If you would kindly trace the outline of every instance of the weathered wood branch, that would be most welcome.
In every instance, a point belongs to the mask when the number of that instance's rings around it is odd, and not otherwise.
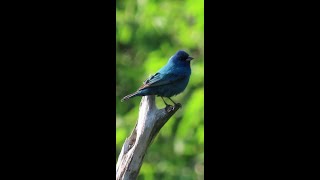
[[[145,155],[149,146],[160,130],[164,125],[170,118],[181,106],[180,104],[173,106],[168,106],[162,109],[157,109],[155,102],[155,96],[143,96],[140,104],[138,120],[131,134],[125,141],[122,147],[116,166],[116,180],[135,180],[139,173]]]

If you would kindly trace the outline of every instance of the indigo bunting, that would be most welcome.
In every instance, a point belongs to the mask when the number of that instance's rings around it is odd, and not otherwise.
[[[179,50],[169,59],[166,65],[153,75],[146,79],[143,84],[137,91],[122,98],[121,101],[122,102],[136,96],[156,95],[161,97],[164,102],[167,107],[169,105],[164,101],[163,97],[166,97],[176,105],[177,105],[170,97],[178,94],[184,91],[188,83],[191,74],[190,61],[195,58],[188,55],[185,51]]]

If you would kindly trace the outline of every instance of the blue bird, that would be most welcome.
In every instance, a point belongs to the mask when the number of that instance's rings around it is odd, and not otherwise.
[[[136,96],[156,95],[161,97],[164,102],[167,107],[169,105],[164,101],[163,97],[166,97],[176,105],[178,105],[169,97],[179,94],[184,91],[188,83],[191,74],[190,61],[195,58],[190,56],[185,51],[179,50],[169,59],[166,65],[153,75],[144,81],[143,85],[135,92],[126,96],[121,99],[121,103],[122,102]]]

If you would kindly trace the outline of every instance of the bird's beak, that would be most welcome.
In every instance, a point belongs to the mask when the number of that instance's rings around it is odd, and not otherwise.
[[[186,61],[190,61],[195,58],[192,57],[190,55],[186,60]]]

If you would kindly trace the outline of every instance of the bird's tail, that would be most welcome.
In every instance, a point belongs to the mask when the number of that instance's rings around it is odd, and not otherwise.
[[[126,96],[121,99],[121,102],[125,101],[137,95],[138,92],[137,92],[130,94]]]

